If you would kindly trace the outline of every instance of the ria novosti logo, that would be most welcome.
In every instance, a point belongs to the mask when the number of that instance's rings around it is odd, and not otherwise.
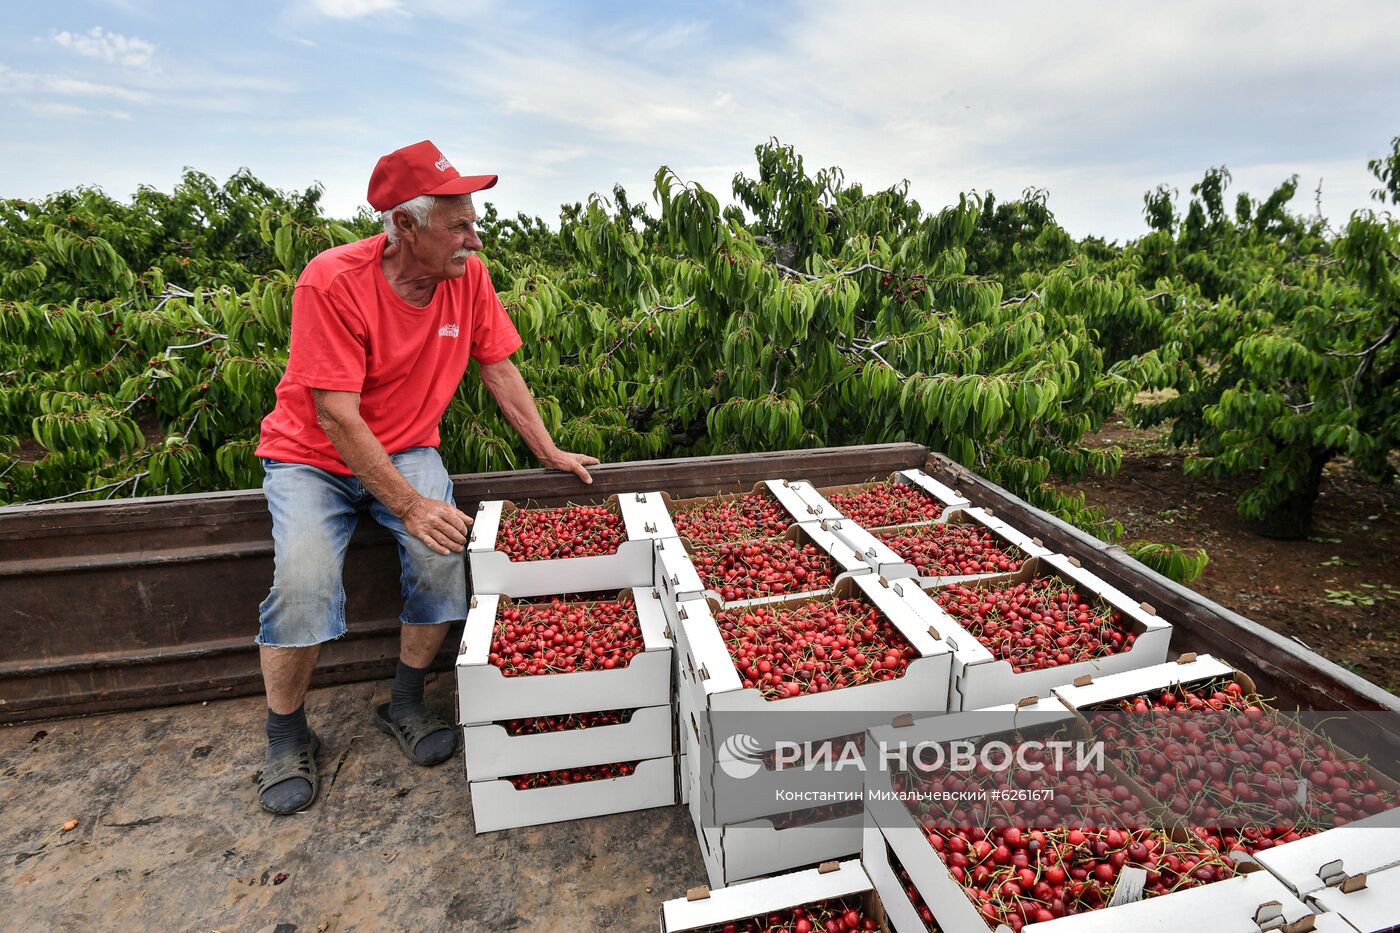
[[[1047,769],[1103,772],[1106,749],[1102,741],[1035,740],[1018,742],[957,740],[944,742],[880,743],[873,756],[875,768],[918,771],[995,772],[1014,770],[1034,773]],[[772,751],[774,769],[837,772],[849,770],[864,773],[872,766],[857,743],[778,741]],[[763,765],[765,751],[758,739],[746,733],[734,733],[723,742],[718,764],[733,779],[751,778]]]
[[[719,757],[719,764],[722,770],[732,778],[739,779],[747,778],[758,772],[762,766],[762,744],[754,737],[745,733],[737,733],[728,737],[721,747],[722,753]]]

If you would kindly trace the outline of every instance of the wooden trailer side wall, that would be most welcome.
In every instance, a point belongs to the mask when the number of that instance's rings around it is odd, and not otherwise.
[[[258,490],[0,509],[0,712],[0,723],[187,702],[255,693],[262,689],[256,652],[257,610],[272,580],[271,523],[262,494]],[[471,514],[482,499],[532,500],[542,505],[597,502],[615,493],[667,489],[677,498],[749,490],[762,478],[856,482],[922,464],[928,451],[918,444],[895,444],[613,464],[596,468],[591,487],[561,473],[535,470],[455,476],[457,504]],[[399,599],[397,554],[392,537],[363,515],[346,560],[348,635],[324,646],[315,682],[320,684],[390,677],[397,654]],[[444,649],[438,666],[450,668],[450,649]]]

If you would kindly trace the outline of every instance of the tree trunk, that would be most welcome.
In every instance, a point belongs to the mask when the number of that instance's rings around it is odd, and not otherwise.
[[[1323,469],[1330,457],[1320,451],[1314,450],[1306,460],[1303,466],[1304,473],[1294,494],[1284,503],[1277,507],[1262,519],[1252,524],[1255,531],[1265,537],[1284,540],[1298,540],[1310,536],[1313,530],[1314,507],[1319,493]]]

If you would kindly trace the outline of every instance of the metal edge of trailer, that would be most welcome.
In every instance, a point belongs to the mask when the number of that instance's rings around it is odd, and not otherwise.
[[[272,580],[271,522],[261,491],[249,490],[92,502],[0,507],[0,665],[0,724],[247,695],[262,691],[255,636],[258,607]],[[664,489],[686,496],[750,489],[760,479],[780,477],[858,482],[923,463],[928,449],[914,443],[605,464],[594,469],[591,487],[561,473],[535,470],[458,475],[453,478],[458,505],[473,513],[481,499],[505,498],[551,505],[600,501],[613,493]],[[391,677],[397,655],[399,592],[394,540],[370,520],[360,521],[346,560],[348,634],[324,646],[314,682],[324,684]],[[448,670],[453,657],[446,646],[434,666]]]

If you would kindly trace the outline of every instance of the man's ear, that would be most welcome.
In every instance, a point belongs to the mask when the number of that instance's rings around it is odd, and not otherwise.
[[[417,228],[413,226],[413,215],[399,207],[393,208],[393,227],[398,232],[400,237]]]
[[[401,208],[393,210],[393,218],[394,224],[400,238],[404,238],[414,234],[418,231],[418,226],[414,217],[410,212]]]

